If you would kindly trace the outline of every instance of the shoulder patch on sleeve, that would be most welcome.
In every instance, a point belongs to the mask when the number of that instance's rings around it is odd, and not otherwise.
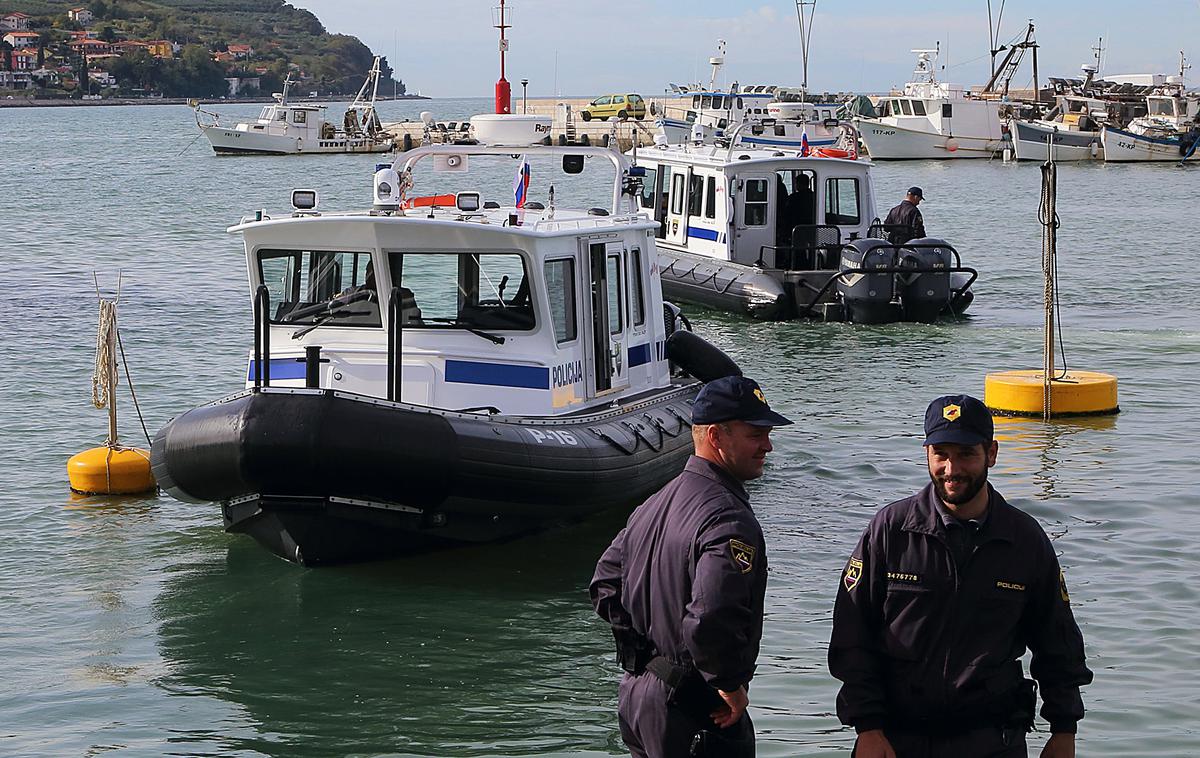
[[[851,557],[844,572],[843,583],[847,591],[851,591],[855,589],[861,580],[863,571],[863,565],[861,560],[856,557]]]
[[[730,553],[734,563],[742,574],[747,573],[753,570],[756,552],[756,548],[737,539],[731,539],[729,542]]]
[[[1064,603],[1070,603],[1070,599],[1065,581],[1065,576],[1063,570],[1060,568],[1059,581],[1059,586],[1061,598]]]

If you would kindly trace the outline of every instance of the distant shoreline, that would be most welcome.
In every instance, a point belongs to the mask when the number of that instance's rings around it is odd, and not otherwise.
[[[117,98],[94,100],[86,100],[66,98],[19,98],[15,96],[12,100],[0,97],[0,108],[98,106],[172,105],[186,105],[194,98]],[[275,102],[272,97],[258,97],[254,98],[235,98],[219,99],[197,98],[201,105],[231,105]],[[347,102],[352,100],[352,96],[340,97],[296,98],[291,102],[300,103],[318,103]],[[378,97],[376,103],[389,102],[395,100],[430,100],[430,96],[406,95],[393,98]]]

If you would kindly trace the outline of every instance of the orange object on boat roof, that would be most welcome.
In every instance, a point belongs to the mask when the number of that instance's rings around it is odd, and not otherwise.
[[[401,207],[406,208],[431,207],[433,206],[444,207],[455,207],[457,204],[457,196],[454,194],[440,194],[442,195],[424,196],[418,197],[405,200]]]

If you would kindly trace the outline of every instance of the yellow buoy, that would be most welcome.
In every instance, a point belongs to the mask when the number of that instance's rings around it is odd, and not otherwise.
[[[1088,371],[1070,371],[1063,375],[1056,375],[1049,384],[1051,417],[1109,414],[1119,413],[1116,377],[1110,374]],[[999,415],[1044,417],[1045,373],[1040,370],[1014,370],[988,374],[985,379],[985,403],[992,412]]]
[[[151,470],[149,453],[143,449],[104,446],[88,449],[71,457],[67,464],[69,484],[72,491],[87,495],[106,495],[135,494],[153,491],[157,486]]]

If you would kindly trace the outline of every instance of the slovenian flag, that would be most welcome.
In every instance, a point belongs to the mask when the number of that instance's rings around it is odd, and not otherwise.
[[[801,143],[801,152],[800,150],[801,157],[806,157],[810,155],[810,146],[806,130],[802,132]]]
[[[528,189],[530,178],[530,168],[525,155],[522,155],[520,167],[513,181],[513,189],[515,201],[515,207],[521,209],[525,207],[527,199]]]

